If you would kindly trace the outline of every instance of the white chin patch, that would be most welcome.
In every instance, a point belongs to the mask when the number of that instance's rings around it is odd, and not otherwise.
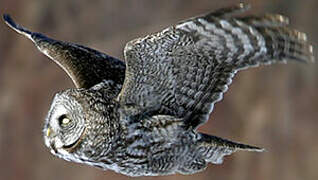
[[[48,137],[45,136],[44,138],[44,142],[46,146],[46,147],[50,148],[50,143]]]
[[[69,152],[64,149],[60,148],[57,149],[58,153],[60,153],[62,155],[69,155]]]
[[[59,138],[55,138],[55,147],[58,149],[62,148],[64,144],[62,142]]]

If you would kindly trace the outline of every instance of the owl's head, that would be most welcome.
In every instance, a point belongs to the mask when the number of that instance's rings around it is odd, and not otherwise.
[[[98,86],[88,89],[69,89],[56,94],[51,105],[51,107],[46,118],[43,132],[45,144],[51,151],[54,155],[67,160],[78,162],[84,162],[89,159],[98,155],[104,155],[108,153],[111,146],[110,143],[113,140],[115,132],[119,131],[119,127],[115,120],[119,118],[113,116],[114,105],[111,100],[113,96],[107,96],[106,91],[101,92],[100,89],[105,89]]]
[[[81,140],[84,134],[85,130],[85,120],[86,122],[85,107],[81,101],[81,98],[79,98],[78,93],[74,90],[68,90],[56,94],[51,105],[51,107],[46,118],[44,129],[44,137],[45,145],[51,149],[52,154],[63,154],[67,153],[70,149],[74,148]]]

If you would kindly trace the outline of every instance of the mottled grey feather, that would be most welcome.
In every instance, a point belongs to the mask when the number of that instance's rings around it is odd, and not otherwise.
[[[240,5],[187,20],[166,29],[158,33],[134,40],[128,43],[125,48],[126,67],[127,66],[125,83],[118,98],[128,115],[137,113],[166,114],[185,119],[186,126],[195,128],[207,120],[214,104],[222,99],[223,93],[227,91],[233,77],[238,70],[263,64],[268,64],[290,60],[296,60],[304,62],[313,60],[312,47],[307,43],[305,34],[286,27],[288,19],[279,15],[267,15],[258,17],[252,16],[242,17],[232,16],[238,12],[242,12],[247,9],[245,5]]]

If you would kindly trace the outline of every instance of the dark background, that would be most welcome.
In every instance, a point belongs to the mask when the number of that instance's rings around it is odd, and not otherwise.
[[[290,180],[318,180],[318,132],[317,120],[318,112],[318,99],[317,95],[318,85],[318,64],[305,64],[291,63],[287,65],[279,65],[257,68],[241,72],[235,77],[230,89],[225,95],[225,99],[216,105],[209,122],[199,129],[204,132],[266,148],[268,152],[262,153],[239,152],[227,157],[222,165],[210,165],[204,172],[189,176],[176,175],[160,177],[144,177],[138,179],[160,179],[164,180],[183,179],[210,179],[261,180],[265,179]],[[91,179],[96,180],[103,179],[122,180],[131,178],[109,171],[104,171],[84,165],[67,162],[52,155],[44,145],[42,137],[42,126],[53,96],[58,91],[73,87],[71,81],[61,69],[46,57],[38,52],[31,42],[19,36],[1,22],[0,27],[0,179],[52,180],[61,179],[78,180]],[[233,0],[161,0],[154,1],[146,0],[80,1],[50,0],[0,0],[0,13],[10,13],[16,21],[32,30],[41,32],[57,39],[79,43],[100,50],[116,57],[123,58],[122,51],[127,41],[162,29],[183,19],[240,2]],[[253,7],[250,13],[280,13],[287,16],[291,19],[291,26],[308,34],[309,39],[314,45],[314,51],[317,51],[318,33],[318,0],[249,0]]]

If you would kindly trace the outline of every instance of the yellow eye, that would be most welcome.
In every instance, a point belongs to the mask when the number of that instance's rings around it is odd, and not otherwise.
[[[71,120],[67,118],[63,118],[62,120],[62,124],[68,124],[70,121]]]
[[[66,126],[72,121],[65,115],[60,116],[58,119],[60,127],[61,126]]]

